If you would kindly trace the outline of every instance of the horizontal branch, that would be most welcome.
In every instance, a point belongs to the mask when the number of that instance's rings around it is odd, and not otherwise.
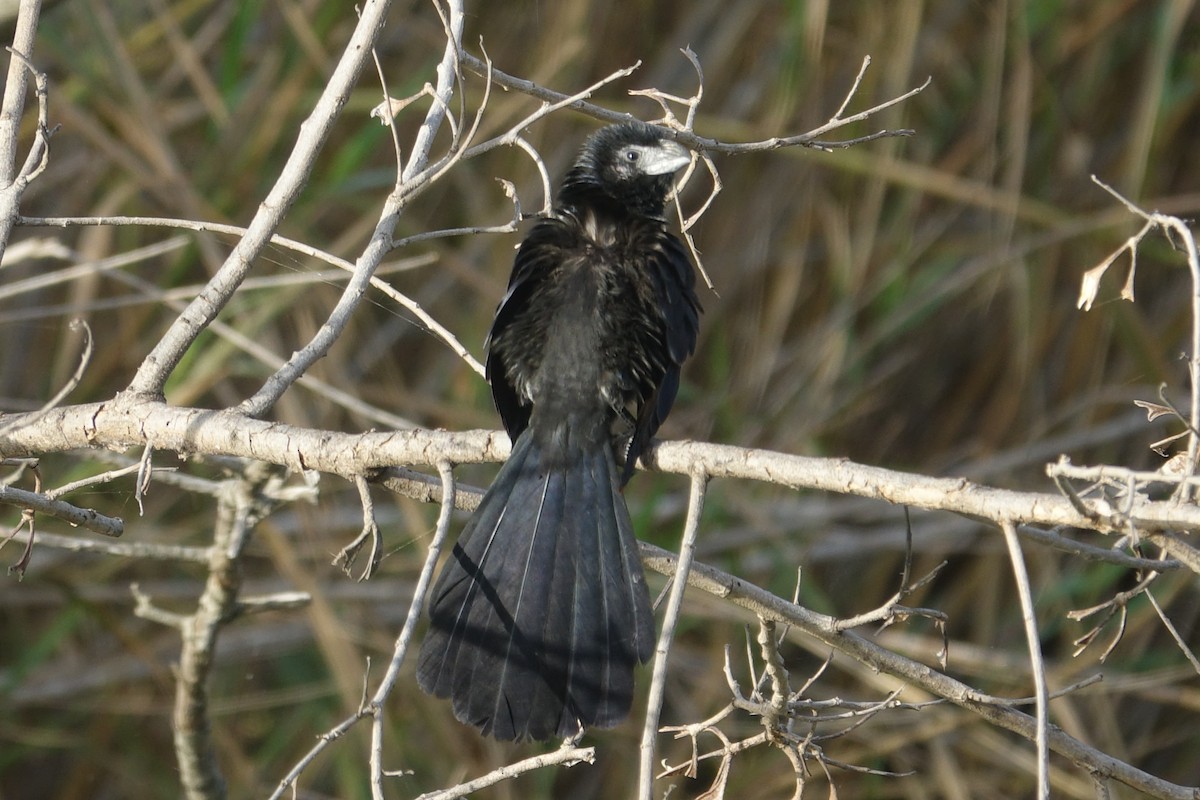
[[[692,131],[663,128],[663,132],[691,149],[712,153],[731,155],[767,151],[790,147],[804,147],[824,150],[847,147],[883,138],[912,136],[914,131],[906,129],[882,130],[846,141],[822,141],[820,136],[844,125],[863,120],[884,109],[902,102],[921,92],[930,85],[932,79],[927,79],[923,84],[862,112],[846,117],[840,116],[845,106],[828,122],[808,132],[798,135],[744,143],[724,142],[711,138],[699,136]],[[518,91],[547,103],[562,104],[600,120],[611,123],[627,122],[635,118],[631,114],[613,111],[605,107],[546,88],[528,80],[505,73],[484,60],[463,51],[460,55],[460,64],[505,88]]]
[[[579,763],[594,764],[596,750],[592,747],[576,747],[564,746],[556,750],[502,766],[488,774],[451,788],[420,795],[416,800],[451,800],[467,796],[479,790],[510,779],[523,773],[548,766],[564,765],[569,767]]]
[[[210,555],[208,547],[173,545],[142,541],[121,541],[62,535],[39,530],[35,536],[38,547],[47,547],[71,552],[100,554],[120,558],[199,563],[207,563]],[[28,544],[31,535],[26,531],[18,531],[14,536],[14,540],[19,543]]]
[[[0,486],[0,503],[19,507],[59,518],[75,526],[82,527],[107,536],[120,536],[124,529],[124,522],[119,518],[107,516],[90,509],[79,507],[63,501],[49,498],[44,495],[19,489],[14,487]]]
[[[260,420],[228,411],[175,407],[137,395],[125,394],[106,402],[56,408],[40,413],[0,415],[0,457],[21,457],[86,448],[121,450],[149,446],[185,456],[229,456],[260,460],[296,470],[314,470],[347,477],[376,475],[386,468],[400,465],[433,467],[443,460],[454,464],[503,461],[511,446],[503,431],[439,431],[422,429],[354,434],[319,430]],[[1056,493],[1019,492],[979,485],[963,478],[931,477],[858,464],[845,459],[813,458],[765,450],[696,442],[658,442],[644,455],[643,463],[653,470],[690,475],[699,471],[713,478],[737,478],[876,499],[897,505],[946,511],[989,520],[1011,519],[1016,523],[1074,527],[1121,534],[1133,526],[1141,533],[1162,541],[1161,533],[1200,527],[1200,507],[1138,497],[1119,512],[1102,500],[1077,500],[1079,505]]]

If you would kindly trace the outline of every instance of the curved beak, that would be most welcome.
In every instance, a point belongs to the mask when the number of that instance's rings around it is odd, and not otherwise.
[[[673,173],[691,163],[692,155],[689,150],[673,140],[661,139],[657,145],[645,151],[647,157],[643,161],[640,168],[645,174],[658,176]]]

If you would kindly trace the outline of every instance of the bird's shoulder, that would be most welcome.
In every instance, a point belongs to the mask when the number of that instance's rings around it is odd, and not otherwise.
[[[649,276],[654,291],[664,302],[681,294],[687,305],[698,306],[694,293],[694,271],[685,246],[661,218],[634,216],[618,219],[589,207],[563,207],[542,218],[527,234],[516,252],[507,295],[501,303],[501,315],[507,317],[515,300],[519,306],[543,285],[557,283],[563,274],[570,274],[579,268],[596,269],[614,276],[627,273]]]
[[[574,259],[596,256],[624,261],[631,259],[667,260],[690,268],[685,249],[663,219],[636,215],[615,215],[603,208],[588,206],[575,206],[555,209],[535,225],[525,237],[518,251],[514,275],[528,270],[537,271],[562,265]]]

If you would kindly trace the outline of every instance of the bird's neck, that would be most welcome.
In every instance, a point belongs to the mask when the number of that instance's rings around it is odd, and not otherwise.
[[[573,169],[566,176],[561,185],[558,197],[558,205],[569,210],[591,209],[615,217],[628,216],[628,209],[623,208],[617,199],[604,190],[598,180],[586,170]]]
[[[567,173],[560,187],[558,198],[558,207],[577,213],[584,211],[616,222],[637,218],[661,219],[665,193],[650,186],[640,187],[626,187],[618,196],[605,189],[593,170],[587,167],[577,166]]]

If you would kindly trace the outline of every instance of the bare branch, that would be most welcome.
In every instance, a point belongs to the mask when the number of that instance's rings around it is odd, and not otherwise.
[[[449,2],[450,28],[441,61],[438,66],[434,100],[416,137],[409,159],[400,176],[397,188],[384,204],[377,224],[370,241],[356,262],[353,275],[326,321],[308,343],[294,354],[258,391],[239,406],[241,411],[252,417],[260,417],[270,410],[286,390],[301,377],[311,364],[324,356],[349,323],[352,314],[363,298],[374,272],[390,248],[391,235],[403,204],[405,193],[401,187],[425,167],[434,137],[447,113],[447,102],[454,87],[464,18],[460,0]],[[360,42],[358,46],[371,48],[379,30],[374,30],[369,42]],[[350,46],[360,33],[357,29]],[[365,12],[359,25],[367,19]],[[332,79],[326,88],[335,85]]]
[[[179,545],[171,545],[152,542],[116,541],[108,539],[93,539],[75,536],[67,536],[39,530],[36,536],[38,545],[70,552],[103,554],[111,557],[138,560],[170,561],[203,564],[208,562],[209,548]],[[17,541],[28,543],[30,534],[18,532],[13,538]]]
[[[573,95],[563,95],[556,93],[551,93],[554,97],[554,101],[548,101],[503,133],[469,148],[462,153],[462,159],[471,158],[499,147],[516,145],[522,131],[538,121],[563,108],[574,106],[604,87],[630,75],[640,66],[640,61],[631,66],[617,70]],[[497,71],[491,70],[491,74],[501,74]],[[626,115],[622,119],[632,119]],[[464,60],[468,57],[464,53]]]
[[[540,214],[547,217],[552,209],[553,195],[549,173],[545,163],[540,154],[524,137],[518,135],[513,138],[513,143],[525,152],[535,164],[541,179],[543,202]],[[512,194],[516,203],[515,188]]]
[[[983,703],[971,687],[921,663],[906,658],[852,632],[836,631],[836,620],[784,600],[752,584],[699,562],[692,564],[689,585],[724,599],[761,616],[787,623],[871,668],[899,677],[908,683],[974,713],[991,723],[1033,741],[1037,738],[1037,724],[1035,719],[1009,706]],[[1152,796],[1174,800],[1194,800],[1194,790],[1159,778],[1085,744],[1057,727],[1050,727],[1046,735],[1050,749],[1071,760],[1097,778],[1113,779]],[[643,563],[669,577],[675,574],[676,558],[673,554],[642,542]]]
[[[272,800],[282,797],[289,788],[293,788],[302,773],[330,743],[338,739],[361,720],[370,717],[373,721],[370,759],[372,796],[377,797],[383,795],[383,777],[388,774],[382,767],[382,739],[384,727],[384,703],[395,687],[402,664],[410,646],[441,551],[448,534],[451,517],[455,501],[456,487],[450,462],[443,461],[438,464],[442,487],[441,506],[437,528],[415,589],[404,625],[395,643],[389,666],[375,693],[352,715],[320,737],[319,741],[283,778],[270,796]]]
[[[640,748],[639,799],[651,800],[656,763],[655,744],[665,689],[668,657],[679,617],[689,569],[694,555],[695,541],[703,508],[708,477],[701,471],[693,471],[691,478],[687,517],[681,542],[679,560],[656,648],[652,679],[648,695],[646,713]]]
[[[264,200],[244,236],[204,290],[177,319],[142,363],[127,390],[132,394],[159,397],[167,380],[187,349],[225,306],[248,273],[253,262],[299,194],[316,162],[315,156],[323,146],[382,30],[391,0],[371,0],[365,3],[357,25],[311,113],[301,125],[295,145],[278,179]]]
[[[351,434],[310,429],[253,419],[228,411],[176,407],[123,394],[110,402],[61,407],[42,413],[0,415],[0,452],[10,456],[29,456],[75,449],[146,447],[184,454],[199,453],[264,461],[297,470],[315,470],[350,478],[395,465],[435,465],[443,459],[456,464],[503,460],[511,447],[504,432],[410,430]],[[804,457],[767,450],[697,442],[655,442],[643,453],[643,467],[688,476],[700,470],[714,478],[737,478],[770,482],[780,486],[835,492],[880,500],[891,504],[949,511],[976,518],[1091,529],[1103,533],[1124,534],[1132,525],[1147,538],[1166,547],[1172,546],[1171,532],[1200,527],[1200,507],[1138,496],[1125,512],[1106,503],[1082,500],[1086,514],[1056,493],[1021,492],[979,485],[963,478],[931,477],[858,464],[842,459]]]
[[[1171,635],[1177,646],[1187,659],[1195,671],[1200,675],[1200,661],[1193,650],[1186,642],[1176,627],[1166,615],[1151,591],[1147,589],[1145,595],[1161,621]]]
[[[482,789],[510,779],[523,773],[549,766],[561,765],[570,766],[580,763],[594,763],[595,751],[593,747],[580,747],[567,746],[552,752],[524,759],[501,767],[481,777],[448,789],[422,794],[415,800],[450,800],[467,796]]]
[[[489,226],[471,226],[423,232],[392,241],[391,248],[397,249],[421,242],[437,239],[470,235],[511,233],[516,231],[522,219],[521,205],[514,186],[510,181],[499,179],[505,195],[513,202],[514,211],[513,217],[507,222],[502,224]]]
[[[416,427],[412,421],[382,409],[366,404],[350,392],[304,374],[299,379],[299,383],[318,395],[326,398],[342,407],[380,424],[397,428]],[[215,320],[207,326],[210,332],[228,341],[241,350],[270,368],[282,368],[284,360],[255,339],[219,320]],[[112,277],[129,284],[151,297],[159,294],[157,287],[135,276],[117,272]],[[184,304],[166,300],[167,306],[182,309]]]
[[[106,536],[119,537],[124,533],[124,523],[120,518],[108,516],[90,509],[82,508],[60,500],[55,500],[41,494],[7,486],[0,486],[0,503],[19,507],[55,517],[75,526],[79,526]]]
[[[86,369],[92,358],[94,343],[91,330],[86,321],[81,318],[76,318],[71,320],[68,326],[72,331],[82,331],[83,339],[83,347],[76,369],[63,386],[51,399],[44,404],[40,410],[44,411],[60,404],[75,388],[81,380]]]
[[[1040,638],[1028,575],[1015,526],[1010,520],[1002,520],[1000,525],[1008,550],[1021,605],[1032,672],[1034,677],[1036,700],[1036,741],[1038,764],[1038,798],[1049,799],[1048,695],[1044,662],[1040,645]]]
[[[19,5],[13,43],[7,50],[11,56],[0,113],[0,259],[3,258],[21,199],[27,186],[45,167],[48,156],[48,141],[51,134],[47,119],[47,77],[36,69],[26,55],[33,52],[41,4],[40,0],[23,0]],[[38,101],[38,123],[34,142],[21,169],[16,169],[19,130],[24,113],[28,74],[34,75]]]
[[[847,630],[863,625],[877,622],[881,623],[881,627],[887,627],[899,620],[914,616],[924,617],[933,621],[938,628],[943,631],[943,649],[938,655],[944,669],[947,656],[945,637],[945,625],[948,620],[946,613],[933,609],[908,607],[899,604],[905,597],[933,580],[948,563],[944,561],[934,567],[925,576],[914,582],[910,583],[912,552],[912,529],[907,506],[905,510],[906,526],[906,537],[905,560],[899,590],[877,608],[849,618],[839,620],[837,624],[840,629]]]
[[[763,716],[763,723],[770,738],[789,728],[789,703],[793,695],[790,684],[789,673],[778,650],[775,621],[759,617],[759,633],[757,638],[764,667],[764,674],[769,680],[771,688],[771,697],[765,705],[770,712]]]
[[[302,609],[310,605],[312,601],[312,597],[308,592],[295,591],[291,592],[280,592],[264,596],[241,598],[232,608],[226,621],[243,616],[274,611],[282,611]]]
[[[1091,271],[1085,278],[1085,290],[1090,275],[1110,263],[1123,250],[1128,249],[1132,259],[1136,259],[1137,246],[1148,231],[1160,227],[1169,239],[1173,233],[1182,245],[1192,282],[1191,310],[1192,326],[1188,366],[1191,389],[1190,395],[1191,401],[1188,423],[1190,433],[1187,451],[1186,472],[1189,476],[1195,472],[1200,451],[1200,256],[1194,236],[1188,224],[1178,217],[1159,213],[1150,213],[1143,210],[1093,175],[1092,180],[1124,205],[1133,214],[1146,221],[1140,232],[1130,239],[1105,263]],[[1131,301],[1133,297],[1134,260],[1122,295]],[[1180,484],[1177,495],[1184,501],[1195,496],[1191,486]]]
[[[380,530],[375,518],[373,503],[368,482],[363,476],[355,476],[354,481],[358,491],[364,519],[362,530],[356,538],[344,547],[334,558],[332,563],[349,575],[354,561],[363,544],[369,539],[372,543],[370,559],[357,580],[364,581],[372,577],[382,557],[382,546]]]
[[[182,633],[189,618],[185,615],[167,611],[156,606],[150,597],[141,590],[139,584],[135,582],[130,585],[130,591],[134,598],[135,604],[133,612],[135,616],[178,630]]]
[[[676,140],[694,150],[732,155],[798,146],[824,150],[846,147],[881,138],[911,136],[913,131],[905,129],[880,131],[860,138],[833,142],[821,141],[818,137],[835,129],[867,118],[885,109],[903,102],[921,92],[930,85],[932,79],[927,79],[923,84],[903,94],[849,117],[836,115],[823,125],[806,133],[787,137],[779,137],[748,143],[729,143],[707,138],[685,131],[674,131],[664,128],[664,132],[672,135]],[[580,98],[572,98],[523,79],[509,75],[494,68],[491,76],[499,85],[522,92],[548,103],[561,103],[602,121],[613,123],[631,121],[631,115],[620,113],[586,102]],[[485,74],[486,66],[482,60],[463,52],[461,63],[478,74]]]
[[[28,59],[22,54],[31,53],[34,45],[41,4],[39,0],[27,0],[20,4],[12,47],[7,49],[13,57],[10,62],[5,84],[3,103],[0,107],[0,186],[9,186],[14,180],[17,173],[16,166],[17,138],[24,109],[28,75],[31,71]],[[0,241],[7,242],[7,236]]]
[[[1054,532],[1026,525],[1018,527],[1018,533],[1025,539],[1089,560],[1109,563],[1135,570],[1156,569],[1166,572],[1185,568],[1184,564],[1175,558],[1165,560],[1146,558],[1128,554],[1116,549],[1099,547],[1076,541]]]
[[[182,787],[188,798],[216,798],[225,796],[225,782],[217,764],[209,713],[209,677],[214,665],[216,644],[221,627],[239,612],[240,572],[241,554],[249,540],[254,524],[267,510],[266,500],[250,482],[233,481],[228,493],[220,499],[206,582],[194,614],[180,619],[181,649],[177,673],[172,725]]]
[[[135,489],[135,497],[141,516],[145,513],[143,502],[143,498],[148,491],[153,473],[153,448],[148,445],[143,450],[142,455],[137,464],[137,479]]]

